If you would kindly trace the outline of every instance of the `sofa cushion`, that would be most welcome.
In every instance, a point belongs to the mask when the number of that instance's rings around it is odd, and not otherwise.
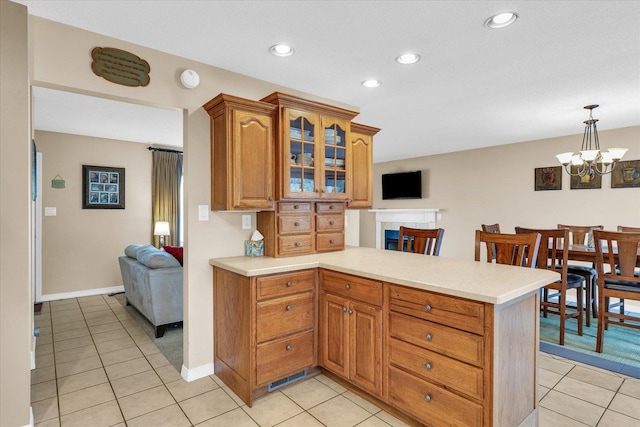
[[[166,252],[156,248],[151,245],[148,245],[138,249],[137,254],[137,261],[149,268],[155,269],[159,268],[180,267],[180,264],[176,258]]]
[[[183,247],[177,246],[169,246],[167,245],[162,248],[168,253],[175,257],[182,266],[183,264]]]
[[[132,244],[128,246],[127,246],[124,251],[125,255],[129,257],[130,258],[137,259],[136,255],[138,250],[139,249],[144,246],[140,244]]]

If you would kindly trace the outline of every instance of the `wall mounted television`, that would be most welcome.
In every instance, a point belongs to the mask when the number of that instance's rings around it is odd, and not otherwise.
[[[397,199],[417,199],[422,198],[422,185],[421,170],[405,172],[396,173],[382,174],[382,200]]]

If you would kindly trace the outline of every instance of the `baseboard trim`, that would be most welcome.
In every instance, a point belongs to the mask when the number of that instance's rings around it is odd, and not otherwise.
[[[186,366],[182,364],[181,374],[182,378],[189,382],[214,374],[214,366],[213,362],[208,364],[204,365],[190,369],[186,368]]]
[[[111,293],[118,292],[124,292],[124,286],[114,286],[116,287],[100,288],[92,289],[80,291],[76,291],[64,293],[42,295],[41,301],[50,301],[64,299],[92,296]]]

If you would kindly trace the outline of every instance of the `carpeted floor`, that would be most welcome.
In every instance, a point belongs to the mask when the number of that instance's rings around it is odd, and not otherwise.
[[[559,346],[559,315],[550,315],[546,318],[540,316],[540,330],[541,350],[576,360],[593,365],[620,372],[627,371],[634,372],[629,375],[636,376],[640,371],[640,329],[634,329],[610,325],[604,336],[604,348],[603,353],[595,352],[597,329],[597,319],[592,320],[590,327],[583,326],[583,336],[578,336],[576,320],[572,319],[567,322],[565,333],[565,346]],[[611,368],[618,365],[619,369]]]
[[[183,364],[183,330],[181,326],[167,328],[162,338],[155,338],[153,327],[133,306],[126,306],[126,298],[124,293],[112,295],[112,297],[117,299],[127,311],[137,322],[175,368],[180,372]]]

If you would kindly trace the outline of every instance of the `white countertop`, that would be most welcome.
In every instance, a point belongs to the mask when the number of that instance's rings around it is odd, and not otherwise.
[[[355,247],[349,247],[343,251],[282,258],[240,256],[236,257],[210,259],[210,264],[248,277],[293,271],[319,267],[369,278],[413,287],[421,289],[498,305],[507,303],[542,287],[560,278],[559,274],[546,270],[531,269],[456,259],[430,256],[379,249]]]

